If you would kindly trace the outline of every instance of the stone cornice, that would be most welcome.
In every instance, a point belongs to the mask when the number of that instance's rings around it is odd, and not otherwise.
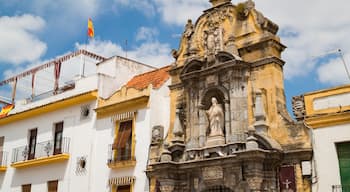
[[[344,111],[346,112],[332,113],[328,114],[324,114],[316,116],[306,117],[305,120],[306,124],[310,127],[314,129],[320,128],[333,126],[337,125],[346,124],[350,123],[350,111]]]
[[[275,63],[281,66],[282,67],[284,66],[285,62],[281,59],[277,57],[273,56],[265,58],[252,62],[251,65],[253,67],[258,67],[268,64]]]
[[[232,60],[228,61],[218,64],[212,66],[201,70],[196,71],[182,75],[181,78],[182,80],[193,79],[203,76],[209,75],[217,72],[220,71],[231,68],[249,68],[250,66],[250,64],[244,61],[236,60]]]
[[[168,86],[170,90],[181,89],[183,88],[183,84],[181,83],[176,83],[178,84],[173,84]]]
[[[286,47],[286,46],[281,43],[274,38],[275,37],[269,36],[265,36],[267,37],[264,37],[258,41],[257,42],[253,41],[248,42],[243,45],[243,46],[239,48],[239,52],[242,54],[246,53],[244,52],[249,52],[255,50],[261,50],[263,46],[270,47],[274,47],[278,49],[278,50],[282,52]]]

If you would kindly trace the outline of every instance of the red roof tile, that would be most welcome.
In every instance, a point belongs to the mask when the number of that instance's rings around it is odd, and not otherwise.
[[[170,70],[170,66],[166,66],[159,69],[144,73],[133,77],[126,85],[126,87],[130,88],[134,88],[140,90],[144,89],[148,87],[148,85],[152,84],[153,88],[153,89],[157,89],[161,87],[169,78],[170,76],[168,72]]]

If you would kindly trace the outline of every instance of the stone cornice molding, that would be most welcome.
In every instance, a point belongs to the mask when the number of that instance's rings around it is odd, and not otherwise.
[[[253,67],[258,67],[268,64],[275,63],[281,66],[282,67],[283,67],[285,63],[286,62],[281,59],[277,57],[273,56],[265,58],[252,62],[251,65]]]

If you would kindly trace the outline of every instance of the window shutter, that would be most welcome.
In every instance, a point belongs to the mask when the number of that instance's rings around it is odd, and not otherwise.
[[[128,121],[124,122],[121,122],[120,125],[117,137],[117,140],[115,140],[113,145],[113,149],[124,148],[125,148],[126,144],[131,141],[132,125],[132,121]]]
[[[48,181],[48,192],[57,192],[58,186],[58,180],[54,180],[56,181]]]
[[[25,184],[27,185],[22,185],[22,192],[31,192],[31,184]]]
[[[345,142],[347,143],[340,143],[336,144],[337,149],[337,153],[339,162],[339,166],[341,179],[341,183],[343,187],[347,187],[350,186],[350,142]]]

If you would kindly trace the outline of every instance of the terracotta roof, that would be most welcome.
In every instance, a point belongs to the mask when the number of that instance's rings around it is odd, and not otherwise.
[[[157,89],[161,87],[169,78],[170,76],[168,72],[170,70],[170,66],[166,66],[159,69],[144,73],[133,77],[126,85],[126,87],[130,88],[134,88],[140,90],[144,89],[148,87],[148,85],[152,84],[153,88],[153,89]]]

